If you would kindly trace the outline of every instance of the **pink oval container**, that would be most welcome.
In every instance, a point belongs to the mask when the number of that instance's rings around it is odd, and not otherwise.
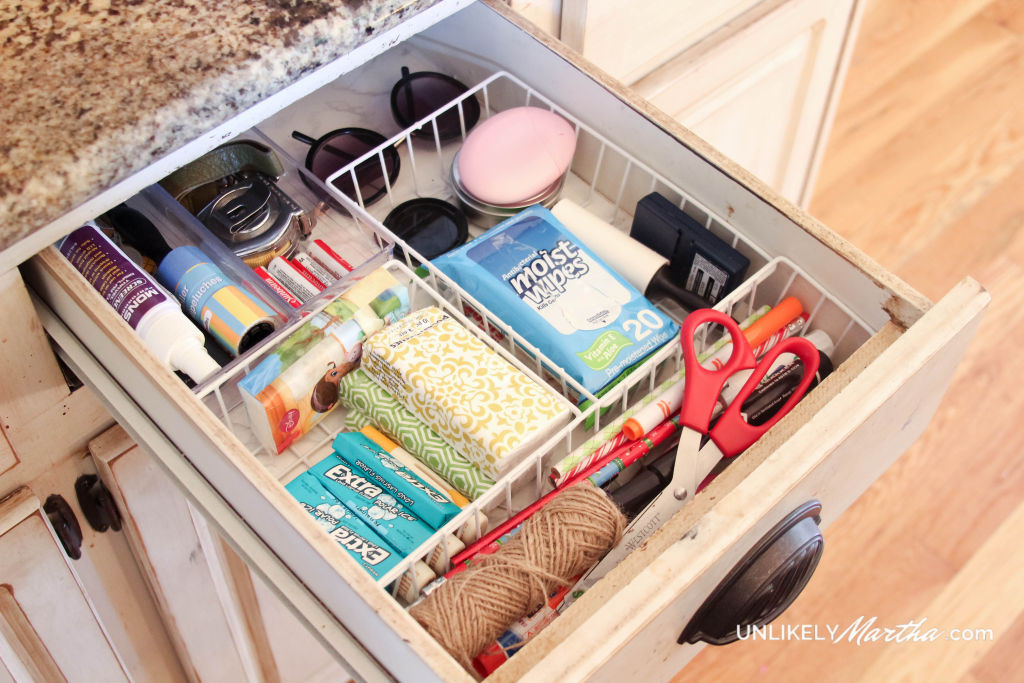
[[[576,144],[575,129],[566,119],[549,111],[535,107],[517,107],[496,114],[477,126],[467,137],[457,159],[459,181],[466,192],[482,202],[499,206],[513,206],[540,195],[562,178],[571,164]]]

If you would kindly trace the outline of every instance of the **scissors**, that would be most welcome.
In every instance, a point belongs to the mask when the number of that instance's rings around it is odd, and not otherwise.
[[[804,337],[790,337],[775,345],[758,361],[737,323],[726,314],[710,309],[699,309],[687,316],[680,330],[685,372],[684,392],[680,410],[681,431],[671,480],[652,502],[631,521],[619,543],[576,584],[576,589],[587,589],[647,539],[673,515],[695,497],[698,488],[721,460],[739,455],[786,415],[807,392],[819,366],[818,349]],[[793,393],[771,419],[760,425],[749,425],[741,412],[742,405],[781,356],[787,353],[793,354],[802,361],[804,369],[801,380]],[[732,350],[728,360],[719,367],[709,368],[700,363],[695,345],[697,330],[705,324],[719,324],[725,328],[731,339]],[[722,390],[731,377],[742,372],[748,374],[740,390],[711,427]],[[706,434],[710,440],[701,449],[701,441]]]

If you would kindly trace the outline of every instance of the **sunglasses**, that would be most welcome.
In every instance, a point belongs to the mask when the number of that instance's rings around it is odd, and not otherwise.
[[[429,116],[466,93],[468,89],[463,83],[449,76],[435,72],[410,72],[406,66],[401,68],[402,77],[392,89],[390,99],[392,114],[395,121],[404,129]],[[443,142],[462,136],[463,128],[468,131],[479,121],[480,107],[476,97],[472,96],[462,101],[461,106],[454,106],[435,117],[438,139]],[[433,139],[433,125],[427,124],[412,132],[413,137],[421,139]]]
[[[333,130],[317,139],[298,131],[292,131],[292,138],[311,146],[305,158],[305,167],[315,176],[325,182],[332,175],[352,162],[386,143],[387,139],[379,133],[363,128],[350,127]],[[379,158],[369,158],[356,166],[353,173],[345,173],[331,181],[331,185],[357,203],[361,199],[364,206],[375,202],[386,193],[388,184],[393,184],[398,176],[400,161],[399,155],[394,146],[382,148]],[[308,186],[318,194],[323,192],[308,182]]]
[[[468,87],[450,76],[434,72],[412,72],[402,66],[402,77],[392,89],[390,98],[392,114],[398,125],[405,129],[447,105],[468,91]],[[310,146],[305,161],[305,168],[322,181],[359,158],[384,145],[388,141],[382,134],[363,128],[349,127],[334,130],[318,138],[296,131],[291,132],[293,138]],[[400,157],[394,146],[380,148],[378,158],[370,158],[357,165],[353,170],[334,179],[331,184],[348,197],[367,206],[381,198],[397,178],[400,166]],[[460,136],[479,122],[480,106],[474,95],[435,117],[433,124],[427,124],[412,132],[412,138],[433,139],[435,132],[439,141],[444,142]]]

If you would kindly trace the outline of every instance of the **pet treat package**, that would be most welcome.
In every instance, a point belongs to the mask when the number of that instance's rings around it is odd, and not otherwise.
[[[307,512],[355,559],[375,578],[380,578],[403,558],[378,535],[316,481],[315,477],[303,472],[285,487]]]
[[[679,327],[640,293],[606,265],[546,209],[538,206],[528,208],[472,241],[433,260],[434,264],[590,392],[596,393],[625,370],[675,337]]]
[[[569,404],[523,373],[446,313],[435,307],[428,307],[415,312],[367,339],[364,345],[361,369],[401,404],[429,426],[450,445],[478,466],[488,476],[498,479],[567,422]]]
[[[339,379],[358,363],[363,339],[368,335],[405,315],[409,309],[409,292],[386,270],[378,269],[362,279],[285,339],[238,384],[254,432],[261,445],[270,452],[280,453],[308,431],[337,405]]]

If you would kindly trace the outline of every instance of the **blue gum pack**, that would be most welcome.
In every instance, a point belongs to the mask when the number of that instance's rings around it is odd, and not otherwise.
[[[379,579],[398,564],[402,557],[370,528],[324,488],[309,473],[303,473],[290,482],[286,487],[289,492],[316,521],[371,575]]]
[[[534,205],[466,244],[435,259],[431,262],[592,393],[596,393],[622,372],[675,337],[679,327],[578,240],[549,210]]]
[[[366,478],[363,473],[333,453],[306,471],[323,487],[361,520],[367,524],[393,548],[403,555],[410,555],[435,532],[432,528],[413,514],[389,492],[377,483]]]
[[[358,432],[342,432],[333,441],[334,452],[355,468],[360,474],[378,485],[393,496],[418,518],[437,530],[460,512],[460,508],[417,476],[400,462],[392,457],[375,442]]]

